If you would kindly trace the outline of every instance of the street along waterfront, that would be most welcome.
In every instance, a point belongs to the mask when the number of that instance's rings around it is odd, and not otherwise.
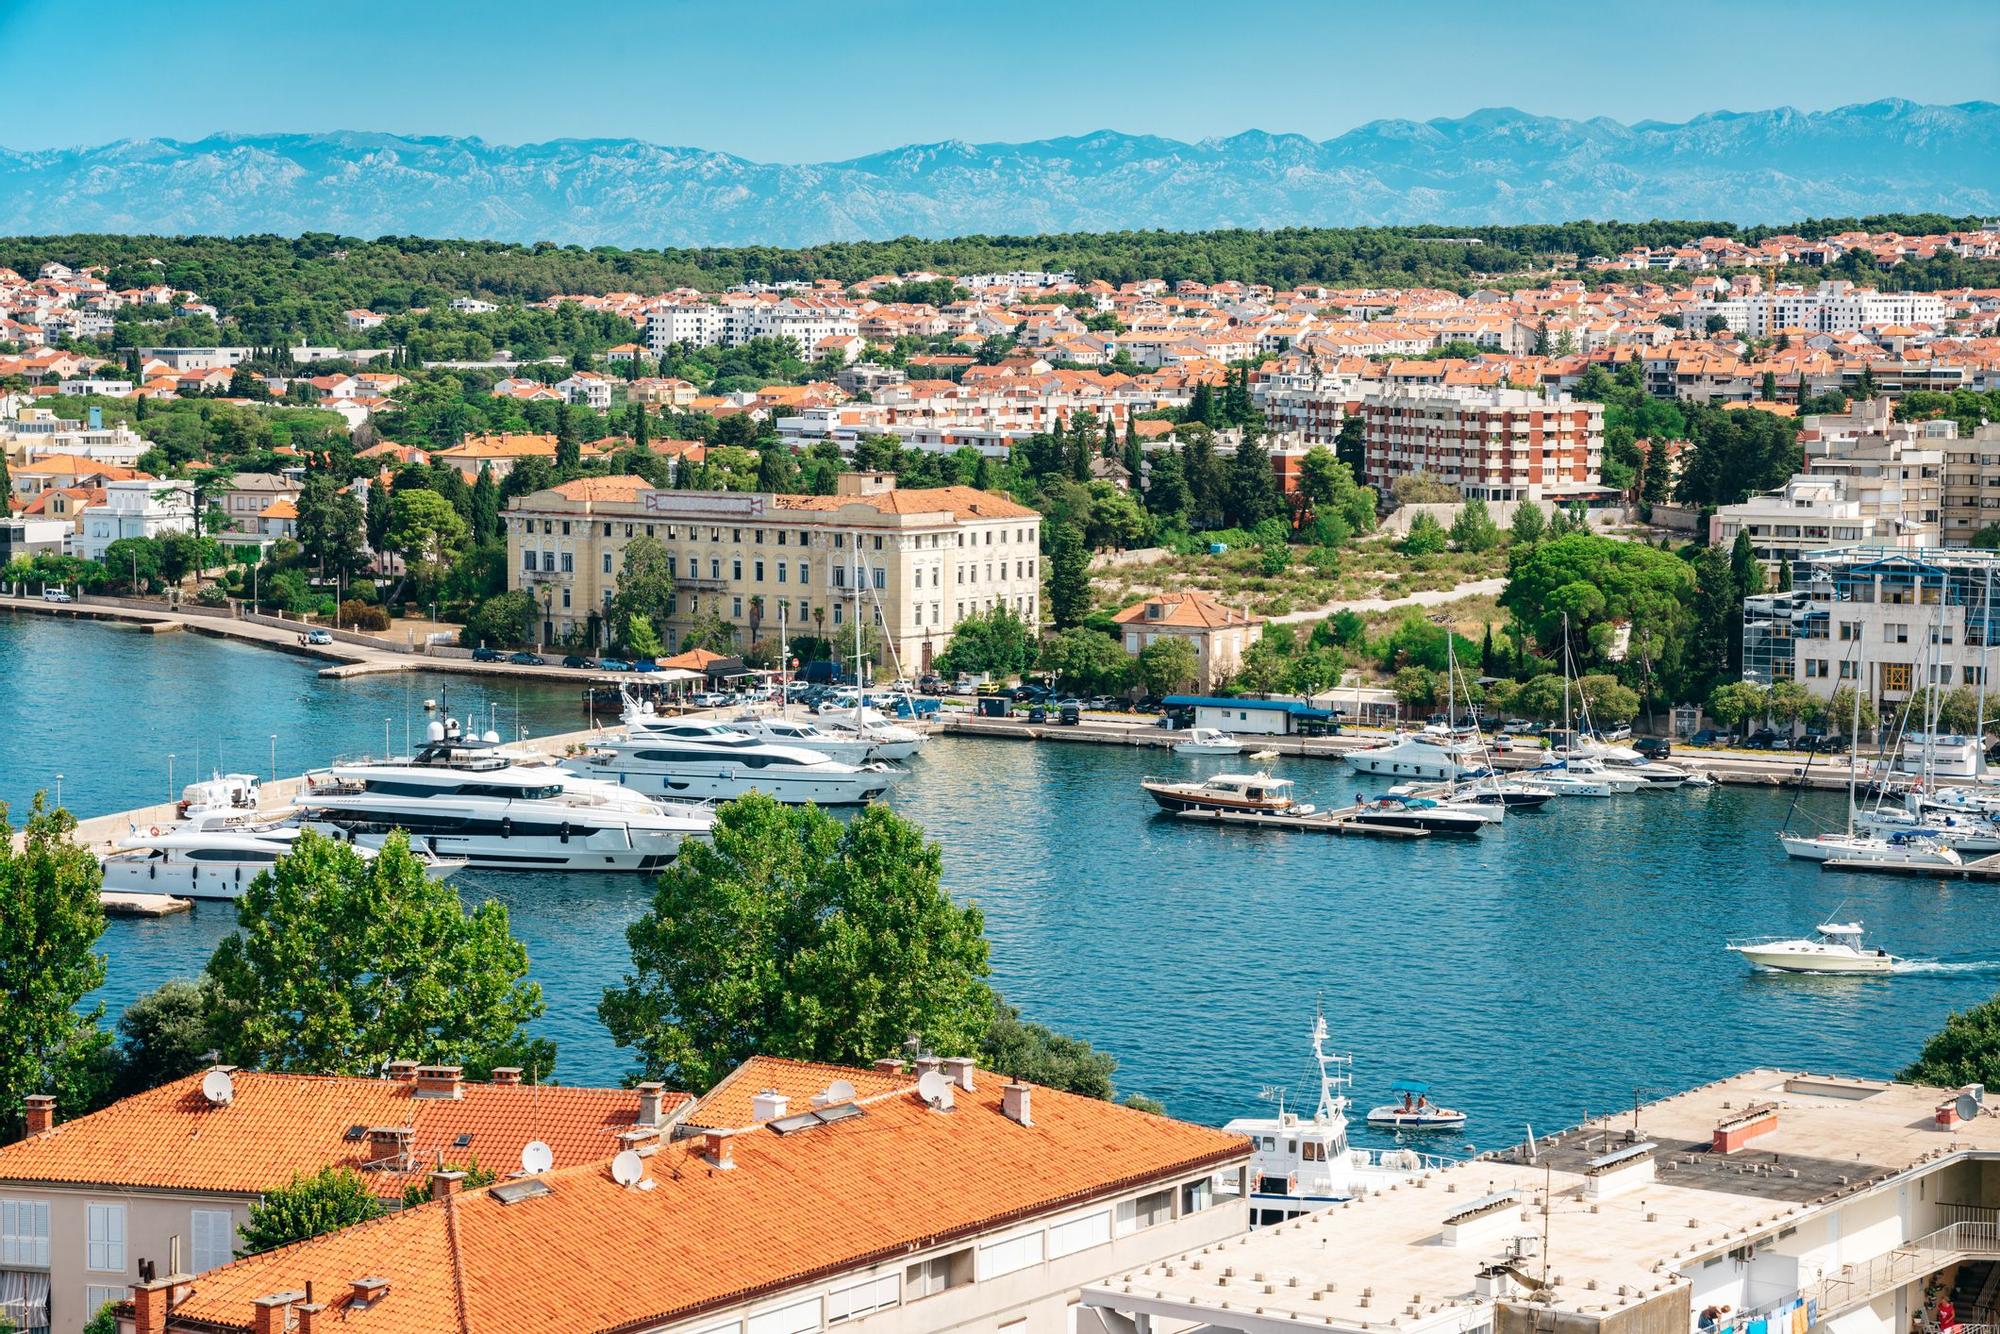
[[[1515,815],[1477,840],[1333,840],[1185,825],[1157,815],[1137,784],[1146,771],[1211,772],[1220,764],[1119,747],[1037,745],[946,736],[929,746],[893,802],[943,845],[948,886],[984,906],[998,987],[1030,1016],[1117,1053],[1120,1090],[1152,1093],[1180,1115],[1213,1122],[1256,1110],[1259,1089],[1282,1083],[1303,1094],[1313,1005],[1324,1004],[1336,1047],[1353,1050],[1362,1106],[1398,1078],[1422,1078],[1473,1118],[1467,1138],[1483,1147],[1629,1103],[1636,1089],[1666,1090],[1758,1063],[1889,1075],[1948,1014],[2000,990],[1994,884],[1830,875],[1783,857],[1773,837],[1790,797],[1754,787],[1647,793]],[[220,737],[224,767],[264,771],[275,732],[280,773],[381,747],[384,717],[402,741],[404,684],[398,677],[327,684],[299,659],[212,641],[0,617],[0,795],[17,804],[63,772],[66,801],[86,816],[162,799],[168,750],[187,758],[201,735],[205,768]],[[550,1005],[538,1028],[562,1048],[557,1077],[573,1082],[615,1081],[629,1066],[595,1018],[595,1000],[628,966],[623,929],[649,898],[642,877],[462,875],[455,884],[508,903]],[[1838,911],[1895,953],[1937,962],[1883,979],[1815,979],[1753,973],[1721,948],[1727,937],[1800,931]],[[112,1011],[168,977],[192,976],[233,923],[226,905],[205,904],[189,917],[112,923],[105,937]],[[1332,806],[1376,785],[1327,760],[1278,760],[1305,800]],[[581,724],[573,691],[521,695],[521,725],[540,734]],[[513,696],[416,680],[413,700],[448,689],[456,712],[484,711],[511,735]],[[1813,793],[1804,808],[1832,819],[1841,798]]]

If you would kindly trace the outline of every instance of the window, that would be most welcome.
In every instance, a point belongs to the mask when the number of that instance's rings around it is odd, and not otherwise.
[[[747,1323],[747,1334],[804,1334],[821,1329],[821,1299],[816,1297],[752,1316]]]
[[[1861,636],[1861,627],[1859,623],[1853,622],[1840,622],[1839,627],[1838,638],[1843,641],[1859,640]]]
[[[542,556],[542,572],[555,572],[556,553],[552,551],[543,551]]]
[[[1037,1231],[1001,1241],[982,1244],[979,1248],[979,1277],[984,1280],[1019,1271],[1041,1262],[1043,1258],[1043,1234]]]
[[[785,583],[787,580],[788,568],[784,561],[777,561],[775,570],[777,583]],[[761,561],[760,563],[759,579],[761,579]]]
[[[47,1267],[50,1263],[50,1206],[46,1201],[0,1200],[0,1265],[13,1266]]]
[[[562,600],[561,605],[566,609],[570,607],[571,603],[571,590],[569,586],[565,585],[561,591]]]
[[[885,578],[885,570],[879,566],[872,570],[872,584],[874,589],[881,590],[886,587]]]
[[[1184,1183],[1181,1188],[1181,1205],[1180,1212],[1185,1215],[1202,1211],[1212,1206],[1214,1202],[1214,1183],[1212,1179],[1206,1178],[1198,1181]],[[1320,1147],[1322,1162],[1325,1155],[1325,1145]]]
[[[532,571],[536,569],[537,558],[535,552],[531,550],[522,550],[522,569]]]
[[[1908,643],[1908,623],[1884,623],[1883,630],[1884,641],[1891,643]]]
[[[798,563],[798,582],[803,585],[809,584],[810,580],[809,575],[810,567],[807,562],[802,561]]]
[[[1110,1211],[1106,1210],[1050,1226],[1048,1237],[1048,1255],[1050,1259],[1057,1259],[1110,1241],[1112,1217]]]
[[[742,600],[740,596],[732,598],[732,617],[740,619],[742,615]]]
[[[830,1325],[897,1305],[900,1299],[900,1274],[889,1273],[833,1290],[828,1295],[826,1306],[826,1322]]]
[[[561,535],[566,536],[571,535],[571,525],[569,521],[562,521],[561,526]]]
[[[1122,1236],[1154,1226],[1170,1220],[1172,1205],[1172,1189],[1163,1189],[1134,1199],[1120,1202],[1117,1207],[1116,1235]]]
[[[234,1219],[228,1210],[191,1210],[191,1273],[198,1274],[227,1263],[233,1259]]]
[[[123,1287],[91,1284],[86,1286],[84,1310],[91,1318],[107,1304],[124,1300],[128,1294],[128,1289]]]
[[[560,568],[563,573],[573,573],[573,553],[569,552],[562,552],[560,559]]]
[[[906,1301],[911,1301],[969,1283],[972,1278],[972,1252],[968,1249],[918,1261],[906,1267],[904,1278]]]
[[[607,552],[602,554],[602,572],[609,575],[612,571],[612,558],[611,553]],[[672,559],[670,556],[670,574],[672,569]]]
[[[719,558],[710,557],[710,577],[714,580],[720,580],[721,576],[720,571],[720,562]]]
[[[760,583],[765,581],[765,565],[763,559],[759,559],[754,562],[754,580]]]
[[[734,581],[741,581],[743,574],[743,567],[741,559],[732,559],[732,570],[731,579]]]
[[[105,1272],[122,1272],[126,1269],[125,1256],[125,1207],[121,1205],[92,1203],[87,1206],[87,1269]]]

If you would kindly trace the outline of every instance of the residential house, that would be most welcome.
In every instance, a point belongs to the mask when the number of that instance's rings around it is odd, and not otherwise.
[[[104,503],[89,506],[82,513],[76,554],[92,560],[100,560],[111,543],[127,537],[159,537],[172,532],[194,532],[194,487],[188,480],[139,478],[107,482]]]
[[[1263,618],[1227,605],[1200,589],[1190,589],[1160,594],[1121,611],[1112,618],[1120,627],[1121,641],[1127,653],[1135,657],[1153,643],[1166,638],[1181,638],[1193,648],[1198,666],[1196,686],[1204,691],[1229,678],[1240,668],[1245,652],[1261,637]]]
[[[262,534],[266,533],[265,514],[275,503],[284,502],[287,507],[292,507],[303,490],[303,482],[286,475],[262,473],[237,473],[229,478],[225,488],[216,499],[229,522],[231,531],[244,534]],[[291,508],[290,518],[296,520],[296,508]]]

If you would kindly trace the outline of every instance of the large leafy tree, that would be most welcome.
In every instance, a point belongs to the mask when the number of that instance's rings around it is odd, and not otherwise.
[[[1685,561],[1641,543],[1626,542],[1580,533],[1568,533],[1562,537],[1510,550],[1509,580],[1499,602],[1547,653],[1560,653],[1566,614],[1572,649],[1580,668],[1609,650],[1614,621],[1631,626],[1631,654],[1657,660],[1684,639],[1689,621],[1687,602],[1693,592],[1693,577]]]
[[[310,1176],[295,1176],[289,1183],[266,1193],[261,1200],[251,1206],[240,1234],[239,1257],[257,1254],[364,1222],[386,1213],[386,1206],[370,1190],[360,1174],[350,1167],[328,1167]]]
[[[94,950],[106,924],[99,897],[102,875],[97,859],[71,839],[76,821],[65,809],[50,810],[36,794],[19,848],[4,804],[0,804],[0,1128],[18,1129],[26,1095],[54,1094],[59,1112],[84,1110],[94,1102],[107,1084],[110,1035],[98,1027],[104,1006],[82,1007],[82,999],[105,981],[106,959]]]
[[[1198,677],[1200,668],[1199,659],[1192,645],[1179,636],[1162,636],[1144,647],[1139,654],[1137,668],[1139,677],[1151,695],[1161,697],[1177,693],[1193,685]]]
[[[656,632],[667,624],[675,606],[675,580],[668,549],[657,538],[641,536],[628,543],[624,549],[617,573],[616,588],[610,610],[611,621],[619,635],[629,638],[634,618],[645,618]]]
[[[651,910],[628,929],[634,970],[606,993],[598,1012],[619,1045],[636,1048],[643,1075],[703,1089],[752,1053],[855,1064],[895,1051],[912,1033],[940,1053],[976,1052],[995,1016],[982,914],[975,905],[957,906],[941,888],[941,851],[914,825],[882,807],[872,807],[844,825],[816,807],[788,808],[759,793],[722,806],[711,842],[689,842],[660,882]]]
[[[1977,1082],[1991,1088],[2000,1084],[2000,996],[1963,1011],[1951,1013],[1944,1026],[1925,1043],[1917,1058],[1899,1077],[1906,1081],[1951,1089]]]
[[[237,900],[238,931],[220,943],[207,968],[215,984],[214,1017],[229,1061],[268,1069],[358,1074],[374,1071],[391,1058],[462,1064],[478,1072],[499,1065],[529,1066],[546,1075],[554,1063],[554,1046],[523,1031],[544,1009],[539,985],[527,981],[527,950],[510,935],[507,908],[491,900],[466,913],[454,888],[430,877],[399,831],[371,861],[348,845],[307,832]]]
[[[1037,649],[1032,630],[1014,611],[1004,606],[997,606],[987,612],[968,616],[953,629],[951,640],[935,664],[938,671],[945,673],[986,673],[1002,676],[1018,673],[1035,664]]]
[[[171,980],[127,1005],[116,1024],[120,1040],[112,1096],[123,1097],[192,1073],[210,1063],[220,1046],[210,1017],[215,1008],[212,981],[205,976],[197,981]]]
[[[1040,668],[1052,674],[1058,687],[1089,694],[1121,690],[1132,680],[1134,664],[1117,640],[1095,629],[1077,626],[1044,640],[1039,648],[1037,658]]]
[[[419,588],[434,588],[467,538],[469,526],[451,502],[435,491],[419,487],[394,491],[390,504],[390,525],[385,537],[388,548],[403,555],[407,572],[418,579]]]
[[[1079,623],[1088,610],[1090,598],[1089,554],[1079,531],[1071,523],[1052,524],[1047,555],[1047,604],[1051,619],[1057,629],[1065,629]]]
[[[324,569],[327,578],[350,576],[361,568],[365,534],[365,511],[362,502],[350,492],[343,490],[330,474],[318,470],[308,475],[297,503],[297,538],[302,552],[310,563]]]

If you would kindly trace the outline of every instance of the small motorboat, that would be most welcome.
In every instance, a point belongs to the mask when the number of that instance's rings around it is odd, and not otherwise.
[[[1739,954],[1754,965],[1778,971],[1809,974],[1874,975],[1891,974],[1903,960],[1881,949],[1864,945],[1861,922],[1846,923],[1826,922],[1818,925],[1812,937],[1759,939],[1726,944],[1726,949]]]
[[[1184,781],[1149,776],[1142,779],[1141,786],[1161,808],[1170,812],[1227,812],[1300,816],[1313,813],[1313,807],[1295,802],[1291,794],[1293,783],[1261,771],[1253,774],[1216,774],[1199,781]]]
[[[1173,747],[1175,754],[1193,756],[1233,756],[1241,753],[1242,745],[1234,736],[1220,729],[1197,727],[1186,733],[1183,739],[1176,742]]]
[[[1480,806],[1470,803],[1463,807],[1445,804],[1429,798],[1385,796],[1374,801],[1359,800],[1348,813],[1356,825],[1422,830],[1429,833],[1469,836],[1476,835],[1505,812],[1503,807]]]
[[[1400,1101],[1377,1107],[1369,1111],[1366,1119],[1369,1125],[1410,1131],[1448,1130],[1462,1128],[1468,1120],[1466,1113],[1434,1103],[1428,1098],[1428,1084],[1405,1080],[1392,1083],[1391,1092],[1401,1095]]]

